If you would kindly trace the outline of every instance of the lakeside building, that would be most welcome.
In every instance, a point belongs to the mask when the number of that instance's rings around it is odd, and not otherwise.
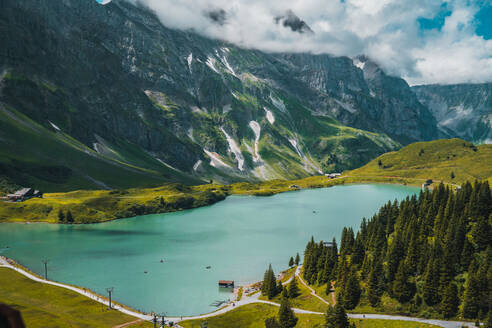
[[[234,281],[230,280],[219,280],[218,285],[220,286],[218,287],[229,288],[233,288],[234,286]]]
[[[323,245],[326,247],[332,247],[334,246],[333,242],[323,241]]]
[[[326,174],[325,175],[325,176],[331,179],[337,178],[341,176],[341,173],[328,173]]]
[[[38,190],[34,190],[33,188],[23,188],[21,189],[16,191],[12,194],[8,194],[7,196],[8,200],[12,201],[13,202],[22,201],[35,197],[42,198],[43,194],[42,192]]]
[[[428,179],[427,181],[426,179],[426,182],[422,184],[422,190],[424,190],[428,188],[433,182],[433,180],[432,179]]]

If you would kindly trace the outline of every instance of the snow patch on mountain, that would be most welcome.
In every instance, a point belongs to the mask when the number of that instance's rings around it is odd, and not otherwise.
[[[55,130],[60,131],[61,131],[59,127],[50,121],[49,122],[50,124]]]
[[[226,138],[227,141],[229,145],[229,151],[233,153],[234,154],[237,161],[238,168],[240,171],[244,171],[244,157],[239,147],[234,139],[228,134],[227,133],[223,127],[220,128],[220,129]]]
[[[197,171],[198,167],[202,164],[202,160],[199,160],[194,164],[193,169],[195,171]]]
[[[273,125],[275,121],[275,118],[272,112],[265,107],[264,108],[264,109],[266,113],[266,117],[269,122],[269,123]]]
[[[359,69],[364,70],[365,64],[366,63],[361,61],[357,58],[356,58],[352,60],[354,61],[353,62],[354,66],[358,67]]]
[[[218,74],[220,74],[220,73],[216,67],[215,65],[216,63],[216,59],[210,56],[207,57],[206,65],[210,68],[215,72]]]
[[[232,167],[221,160],[220,155],[219,155],[215,152],[207,151],[209,150],[204,149],[204,152],[209,156],[211,160],[209,164],[214,167],[218,168],[221,167],[225,167],[231,169],[232,169]]]
[[[320,168],[319,168],[312,163],[307,157],[302,150],[297,140],[293,138],[289,138],[288,140],[301,158],[304,163],[304,168],[308,171],[312,171],[310,172],[316,171],[321,174],[323,173]]]
[[[226,55],[222,55],[224,56],[218,56],[221,60],[222,63],[226,68],[233,76],[237,77],[235,70],[232,67],[229,63],[227,58]],[[227,52],[225,51],[223,50],[223,52]],[[224,49],[223,47],[222,49]],[[226,47],[225,49],[227,49]]]
[[[270,100],[271,100],[273,105],[282,112],[286,113],[285,112],[287,111],[284,102],[280,99],[272,95],[270,95]]]
[[[259,139],[260,141],[261,128],[258,122],[254,121],[250,121],[249,126],[253,131],[255,135],[254,150],[253,156],[253,160],[256,162],[260,162],[261,160],[261,158],[258,151]]]
[[[191,52],[187,58],[188,67],[190,71],[191,74],[192,71],[192,67],[193,55]]]

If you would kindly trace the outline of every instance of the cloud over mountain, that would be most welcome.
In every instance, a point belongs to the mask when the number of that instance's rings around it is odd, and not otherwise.
[[[384,68],[388,73],[403,76],[410,84],[434,83],[484,82],[492,80],[492,41],[476,34],[476,15],[485,3],[453,0],[446,3],[446,15],[442,15],[443,2],[436,0],[256,0],[128,0],[140,2],[154,10],[166,26],[181,29],[191,29],[209,37],[222,39],[246,47],[272,52],[308,52],[352,56],[366,54]],[[422,20],[437,21],[435,25],[423,26]],[[310,31],[315,33],[301,33]]]

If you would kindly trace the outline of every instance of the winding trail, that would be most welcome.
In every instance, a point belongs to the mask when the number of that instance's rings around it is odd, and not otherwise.
[[[474,323],[466,322],[450,321],[427,319],[392,315],[370,314],[348,314],[348,317],[355,319],[375,319],[390,320],[409,321],[430,324],[446,328],[453,328],[472,327]],[[46,284],[68,289],[108,306],[109,301],[101,296],[85,289],[64,284],[46,280],[13,265],[9,263],[5,257],[0,256],[0,266],[11,269],[34,281]],[[280,304],[274,302],[258,299],[260,292],[250,296],[243,295],[240,301],[230,303],[217,311],[201,315],[194,316],[166,317],[166,321],[171,321],[175,323],[186,320],[191,320],[209,318],[223,314],[241,306],[254,303],[262,303],[280,307]],[[112,308],[128,315],[138,318],[138,320],[113,327],[114,328],[122,328],[140,321],[152,321],[153,316],[134,311],[112,302]],[[301,282],[310,290],[312,295],[318,298],[326,304],[330,305],[327,301],[323,299],[309,286],[305,283],[300,274],[302,266],[298,266],[294,275],[283,284],[286,284],[292,280],[294,276],[298,277]],[[303,314],[325,315],[321,312],[317,312],[295,308],[293,308],[294,313]],[[175,327],[182,327],[176,324]]]
[[[308,285],[301,276],[300,274],[302,266],[298,266],[297,270],[296,268],[295,276],[298,277],[298,278],[302,284],[310,290],[311,294],[312,295],[320,300],[324,303],[330,306],[330,303],[321,297],[317,294],[316,294],[315,290]]]

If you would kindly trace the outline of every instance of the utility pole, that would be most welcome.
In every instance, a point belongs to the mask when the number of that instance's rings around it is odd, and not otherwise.
[[[164,311],[162,315],[161,313],[161,328],[164,328],[165,326],[165,316],[167,315]]]
[[[111,309],[112,308],[111,303],[111,296],[114,289],[113,287],[108,287],[110,288],[106,288],[107,293],[108,291],[109,297],[109,309]]]
[[[48,272],[47,265],[49,261],[48,259],[44,259],[43,261],[42,259],[42,263],[44,263],[45,271],[45,280],[48,280]]]

